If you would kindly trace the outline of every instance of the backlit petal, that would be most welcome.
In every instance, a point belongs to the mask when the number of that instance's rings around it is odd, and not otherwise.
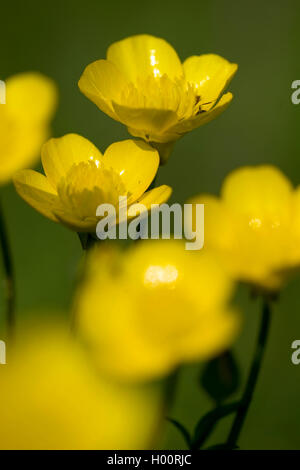
[[[172,193],[172,188],[166,185],[163,185],[146,192],[142,197],[137,200],[135,204],[131,205],[128,210],[128,217],[135,216],[138,211],[138,204],[143,204],[147,210],[150,209],[152,204],[161,204],[166,202],[170,197]]]
[[[78,85],[82,93],[99,107],[104,112],[114,119],[117,119],[111,104],[111,100],[117,99],[122,89],[126,86],[126,82],[122,74],[114,64],[106,60],[98,60],[88,65],[84,71],[79,81]]]
[[[102,154],[88,139],[76,134],[68,134],[62,137],[50,139],[42,148],[42,161],[45,172],[51,184],[52,184],[55,189],[59,181],[66,174],[73,164],[77,164],[83,161],[92,160],[99,163],[102,159]]]
[[[171,78],[182,77],[183,71],[179,57],[173,47],[164,40],[150,35],[136,35],[112,44],[107,51],[107,59],[115,64],[124,74],[128,80],[135,82],[137,78],[141,77],[145,78],[149,76],[160,77],[165,73]]]
[[[157,172],[159,164],[159,157],[158,152],[149,145],[142,141],[134,140],[127,140],[115,143],[114,143],[108,147],[103,158],[104,163],[120,174],[126,189],[129,193],[128,203],[136,201],[146,190],[150,185],[154,178]]]
[[[171,135],[172,133],[176,134],[178,139],[182,135],[211,121],[218,117],[219,115],[223,113],[230,103],[233,97],[232,93],[228,92],[229,93],[224,94],[219,101],[215,107],[208,111],[199,114],[189,119],[180,122],[168,130]]]
[[[98,218],[92,216],[87,218],[83,220],[83,219],[76,218],[75,216],[68,214],[62,210],[55,212],[55,216],[56,216],[59,222],[60,222],[67,227],[77,232],[83,232],[90,233],[95,232],[97,223],[99,219],[96,219]]]
[[[194,56],[190,57],[184,62],[183,66],[186,78],[188,82],[193,84],[199,93],[200,99],[204,103],[212,101],[213,102],[208,108],[209,110],[215,101],[227,86],[233,77],[237,70],[237,64],[230,63],[229,61],[218,55],[212,54],[206,54],[199,56]]]
[[[56,222],[58,221],[53,212],[53,208],[59,204],[57,196],[55,192],[45,176],[32,170],[22,170],[14,175],[13,181],[17,192],[28,204],[43,215]]]
[[[156,133],[163,133],[163,131],[177,122],[177,115],[174,111],[162,109],[140,108],[133,108],[129,106],[120,104],[113,102],[113,106],[116,114],[119,120],[130,128],[136,129],[143,132],[145,137],[146,138]]]

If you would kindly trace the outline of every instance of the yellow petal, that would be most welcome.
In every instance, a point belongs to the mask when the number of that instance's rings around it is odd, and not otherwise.
[[[39,327],[22,328],[22,333],[10,351],[9,364],[1,369],[0,379],[1,397],[5,406],[0,406],[0,449],[50,449],[54,450],[65,449],[144,449],[150,447],[159,423],[162,396],[159,386],[131,386],[111,381],[93,367],[93,363],[76,342],[72,340],[69,330],[65,325],[49,324],[44,320]]]
[[[204,204],[205,232],[205,239],[204,246],[216,248],[220,242],[220,239],[223,242],[228,239],[228,219],[224,213],[224,210],[220,200],[216,197],[208,194],[201,194],[201,195],[194,197],[187,201],[189,204],[193,204],[193,217],[192,221],[193,223],[192,230],[195,231],[196,230],[195,221],[195,213],[194,211],[196,204]],[[231,242],[230,231],[229,231],[229,239]]]
[[[207,318],[202,330],[196,330],[187,339],[183,353],[186,360],[197,360],[201,355],[203,359],[207,359],[214,357],[223,352],[233,343],[239,332],[241,324],[241,318],[237,311],[231,310],[219,312],[221,314],[213,314]]]
[[[161,204],[167,201],[170,197],[172,193],[172,188],[166,185],[163,185],[146,192],[142,197],[137,200],[135,204],[131,205],[128,210],[128,217],[135,216],[138,211],[138,204],[143,204],[147,209],[151,208],[151,204]]]
[[[45,126],[31,126],[23,125],[18,122],[13,127],[13,133],[8,133],[0,139],[0,183],[4,183],[10,180],[15,173],[20,170],[29,167],[35,163],[39,156],[41,147],[44,142],[48,138],[48,134],[46,130]]]
[[[235,333],[237,321],[229,310],[228,303],[232,290],[232,284],[215,258],[207,253],[196,255],[185,251],[183,242],[166,240],[143,242],[124,253],[116,252],[102,258],[98,247],[89,255],[87,275],[78,297],[77,314],[82,333],[94,354],[100,368],[104,368],[106,372],[122,380],[150,380],[170,373],[176,366],[191,359],[199,360],[213,355],[229,345]],[[101,311],[109,311],[111,315],[101,315],[99,308],[99,297],[101,297]],[[118,295],[113,294],[117,289]]]
[[[63,210],[56,210],[55,215],[59,222],[60,222],[67,227],[72,230],[77,232],[86,233],[90,233],[95,232],[97,223],[100,220],[95,217],[88,217],[83,220],[69,214],[68,214]]]
[[[144,132],[143,133],[143,137],[147,140],[151,139],[151,134],[159,134],[164,132],[164,130],[175,124],[177,121],[177,115],[174,111],[165,109],[145,108],[143,107],[139,108],[135,108],[125,105],[113,102],[113,107],[118,119],[127,126],[132,129]]]
[[[84,71],[79,81],[78,85],[82,93],[99,107],[104,112],[114,119],[116,119],[116,116],[112,107],[111,102],[112,99],[117,99],[121,90],[126,86],[126,81],[122,74],[114,64],[106,60],[98,60],[88,65]]]
[[[223,113],[230,103],[233,97],[232,93],[228,92],[229,93],[224,94],[219,101],[215,107],[208,111],[199,114],[189,119],[180,122],[168,130],[168,133],[172,134],[177,134],[177,138],[184,134],[209,122],[213,120]]]
[[[42,163],[46,174],[50,182],[55,189],[61,177],[65,176],[68,171],[72,166],[72,165],[84,161],[92,160],[99,163],[102,159],[102,154],[88,139],[76,134],[68,134],[62,137],[50,139],[42,148]]]
[[[225,179],[222,190],[222,196],[227,206],[241,214],[251,215],[257,219],[265,216],[274,218],[274,222],[286,219],[289,215],[289,209],[291,206],[292,186],[289,180],[285,177],[281,171],[272,166],[264,165],[256,167],[243,167],[233,172]]]
[[[56,222],[58,221],[53,212],[53,208],[59,204],[57,196],[55,192],[45,176],[32,170],[22,170],[14,175],[13,181],[17,192],[28,204],[43,215]]]
[[[238,66],[232,63],[218,55],[212,54],[207,54],[199,56],[194,56],[187,58],[183,65],[184,70],[187,81],[193,84],[199,93],[200,99],[205,103],[212,101],[215,102],[230,82],[237,70]],[[207,108],[211,108],[212,104]]]
[[[183,76],[183,69],[179,58],[173,47],[164,40],[150,35],[135,35],[115,43],[110,46],[107,52],[107,59],[112,62],[118,67],[128,80],[134,82],[139,78],[145,78],[149,76],[160,77],[165,73],[172,79]]]
[[[159,164],[159,157],[158,152],[149,145],[142,141],[134,140],[127,140],[115,143],[114,143],[107,148],[104,155],[103,160],[106,165],[110,167],[120,175],[123,181],[125,188],[129,192],[128,203],[136,201],[147,189],[153,180],[157,172]]]
[[[37,73],[22,73],[8,78],[6,82],[6,106],[10,114],[24,121],[41,124],[47,122],[52,116],[56,107],[57,101],[57,91],[54,82],[49,78]]]

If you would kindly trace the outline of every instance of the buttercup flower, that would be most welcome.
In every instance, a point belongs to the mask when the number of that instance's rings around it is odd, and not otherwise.
[[[57,93],[56,88],[52,80],[44,76],[37,73],[23,73],[11,77],[6,80],[6,104],[0,104],[0,184],[7,183],[16,171],[34,164],[38,158],[42,144],[45,142],[49,135],[49,122],[53,115],[56,106],[57,98]]]
[[[226,178],[223,184],[220,198],[208,195],[201,195],[188,202],[205,203],[205,246],[214,249],[218,254],[231,274],[235,278],[267,291],[277,291],[283,284],[287,277],[296,267],[300,266],[300,187],[294,190],[289,180],[276,168],[272,166],[260,166],[256,167],[244,167],[234,171]]]
[[[24,170],[17,173],[14,178],[14,183],[17,191],[22,198],[35,209],[53,221],[60,222],[78,232],[94,232],[99,219],[96,215],[96,209],[100,204],[107,203],[114,205],[118,211],[119,196],[127,196],[128,214],[135,214],[134,205],[140,203],[147,207],[165,202],[171,194],[171,188],[165,185],[155,188],[145,193],[155,176],[159,165],[159,157],[157,151],[142,141],[128,140],[112,144],[107,149],[103,155],[93,144],[86,139],[76,134],[68,134],[61,138],[49,140],[42,148],[42,162],[46,176],[31,170]]]
[[[78,294],[75,311],[78,327],[95,357],[101,370],[124,380],[140,380],[151,379],[168,374],[182,363],[210,358],[230,345],[236,334],[239,324],[239,317],[228,305],[232,289],[231,282],[214,258],[208,253],[198,255],[184,250],[184,243],[177,241],[144,241],[125,252],[97,246],[90,252],[86,280]]]
[[[9,362],[1,368],[0,381],[1,396],[0,417],[0,449],[8,450],[85,449],[144,449],[149,447],[159,419],[160,395],[158,389],[150,388],[127,387],[109,381],[95,374],[95,370],[79,348],[63,330],[51,327],[47,334],[41,328],[20,344],[10,357]]]
[[[136,35],[110,45],[106,60],[98,60],[87,66],[79,81],[79,89],[104,112],[114,119],[126,125],[130,134],[142,138],[158,148],[163,163],[167,158],[174,142],[186,133],[210,121],[223,112],[232,100],[232,93],[222,94],[237,70],[238,66],[215,54],[207,54],[189,57],[182,64],[174,48],[164,40],[148,35]]]

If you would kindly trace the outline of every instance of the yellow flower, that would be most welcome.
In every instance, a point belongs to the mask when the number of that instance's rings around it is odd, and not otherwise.
[[[253,285],[260,289],[271,291],[276,291],[283,285],[288,273],[300,265],[300,188],[294,190],[290,182],[279,170],[272,166],[260,166],[256,167],[243,167],[232,172],[225,180],[222,187],[220,198],[208,195],[201,195],[188,202],[205,203],[205,246],[216,251],[231,274],[235,278]]]
[[[232,93],[222,94],[237,70],[238,66],[215,54],[207,54],[189,57],[182,64],[175,50],[165,40],[148,35],[137,35],[112,44],[107,51],[107,59],[96,61],[87,66],[79,81],[79,89],[104,112],[114,119],[126,125],[130,134],[151,143],[158,148],[163,162],[167,159],[173,143],[184,134],[214,119],[225,110],[232,98]]]
[[[92,250],[88,259],[88,270],[85,282],[79,291],[75,310],[79,329],[96,358],[100,369],[123,380],[148,380],[168,374],[182,363],[210,358],[230,345],[237,331],[240,319],[228,305],[232,287],[231,283],[211,254],[197,254],[185,251],[183,242],[173,241],[153,241],[141,242],[126,252],[122,252],[97,246]]]
[[[149,447],[159,421],[160,393],[156,387],[127,387],[97,376],[94,369],[80,349],[62,329],[51,327],[47,334],[40,328],[19,344],[16,350],[10,353],[8,363],[1,367],[0,382],[1,397],[0,416],[0,449],[8,450],[47,449],[141,449]]]
[[[57,92],[54,83],[48,78],[37,73],[23,73],[8,78],[6,82],[6,104],[0,104],[0,184],[7,183],[16,171],[31,165],[35,163],[39,155],[41,146],[49,136],[49,122],[55,110],[57,99]]]
[[[61,138],[49,140],[42,148],[42,162],[46,176],[31,170],[22,170],[15,175],[14,182],[17,191],[24,200],[43,215],[56,222],[60,222],[78,232],[93,232],[99,220],[96,216],[96,209],[100,204],[107,203],[114,205],[118,210],[119,196],[127,196],[128,209],[133,215],[135,203],[141,203],[148,207],[152,204],[159,204],[166,201],[171,193],[171,188],[164,185],[145,192],[155,177],[159,164],[159,157],[157,151],[142,141],[128,140],[110,145],[103,155],[90,141],[76,134],[68,134]]]

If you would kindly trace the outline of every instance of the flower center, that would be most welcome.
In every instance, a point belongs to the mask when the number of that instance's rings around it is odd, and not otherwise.
[[[91,161],[74,164],[67,173],[60,181],[57,188],[58,195],[65,211],[81,219],[89,217],[95,217],[97,207],[103,203],[109,203],[118,208],[119,196],[127,196],[127,192],[119,174],[110,168],[105,168],[102,163]]]
[[[183,78],[172,80],[166,75],[159,77],[148,76],[146,79],[138,78],[136,84],[130,83],[121,91],[119,99],[121,104],[134,108],[140,108],[157,109],[170,110],[176,112],[178,119],[183,119],[197,113],[200,107],[200,98],[197,94],[197,90]]]

